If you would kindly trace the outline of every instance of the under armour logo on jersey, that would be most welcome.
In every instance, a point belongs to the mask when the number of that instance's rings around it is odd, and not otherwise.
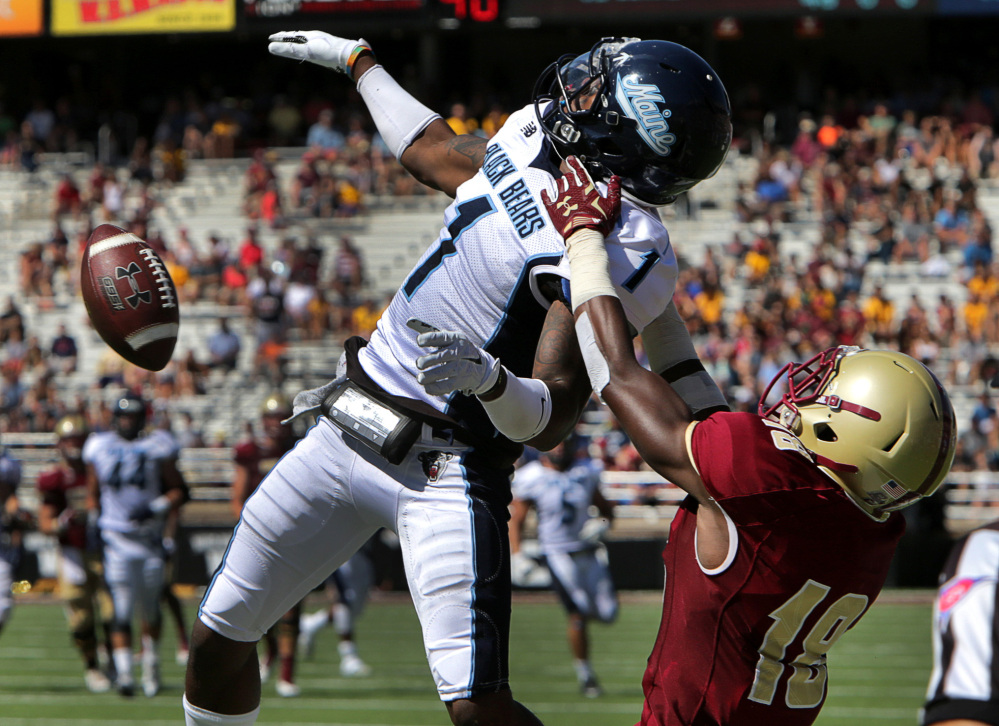
[[[432,451],[419,453],[418,457],[428,481],[432,483],[437,481],[443,473],[448,462],[455,456],[450,452]]]
[[[135,261],[129,263],[128,268],[120,267],[115,268],[115,277],[118,279],[126,278],[132,291],[132,294],[124,298],[131,308],[136,309],[140,302],[149,304],[152,300],[152,293],[148,290],[141,290],[135,276],[143,271]]]
[[[530,122],[529,124],[521,129],[522,134],[526,137],[530,137],[537,131],[537,127],[534,122]]]

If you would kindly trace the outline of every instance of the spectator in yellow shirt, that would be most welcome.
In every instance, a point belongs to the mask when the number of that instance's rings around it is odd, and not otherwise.
[[[984,330],[985,322],[988,316],[988,306],[979,294],[970,291],[969,297],[964,305],[962,311],[966,335],[972,342],[982,342],[984,335]]]
[[[976,294],[984,301],[989,301],[995,299],[999,294],[999,280],[993,273],[992,268],[981,261],[977,261],[975,265],[974,275],[968,280],[967,285],[969,292]]]
[[[893,325],[895,314],[895,304],[885,296],[881,285],[876,285],[872,294],[864,303],[863,312],[867,322],[868,329],[877,343],[884,343],[890,340],[894,332]]]
[[[468,116],[467,109],[465,105],[461,103],[454,103],[451,108],[451,114],[446,122],[457,135],[471,134],[478,130],[478,124],[476,120]]]
[[[719,324],[722,317],[724,305],[724,296],[715,278],[709,277],[705,279],[703,289],[695,296],[694,301],[704,325],[709,326]]]

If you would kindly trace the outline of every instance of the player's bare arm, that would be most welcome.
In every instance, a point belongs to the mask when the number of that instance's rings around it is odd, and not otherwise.
[[[702,501],[709,499],[688,455],[686,447],[686,431],[693,418],[688,406],[662,378],[642,367],[635,357],[623,309],[618,299],[607,296],[599,296],[581,304],[575,313],[577,319],[587,316],[609,375],[609,381],[599,393],[614,413],[645,461],[655,470]]]
[[[467,135],[457,136],[442,118],[424,106],[398,85],[378,63],[372,50],[363,39],[351,40],[319,31],[283,31],[270,36],[269,50],[273,55],[312,62],[348,75],[356,84],[382,137],[405,168],[420,182],[454,197],[457,187],[476,173],[481,165],[486,143],[484,139]]]
[[[641,366],[635,358],[630,335],[623,308],[618,298],[602,295],[583,303],[576,310],[577,320],[584,315],[588,317],[600,353],[606,362],[609,380],[600,393],[644,460],[659,474],[694,497],[700,506],[698,513],[698,556],[703,566],[711,568],[723,563],[728,551],[728,526],[721,509],[710,495],[691,461],[687,446],[687,431],[694,419],[689,407],[664,379]]]
[[[485,139],[471,135],[456,135],[444,120],[437,119],[406,149],[400,160],[404,167],[421,183],[443,192],[453,198],[458,187],[473,176],[482,165],[487,143]]]
[[[244,505],[249,496],[253,492],[249,491],[250,479],[250,473],[247,467],[242,464],[237,464],[234,469],[234,476],[230,494],[230,510],[235,518],[239,519]]]
[[[687,446],[687,433],[694,419],[688,404],[663,378],[640,365],[635,357],[630,326],[609,274],[604,238],[620,211],[619,179],[611,177],[606,198],[595,187],[579,160],[571,156],[566,160],[573,170],[564,176],[555,194],[542,193],[543,201],[565,240],[572,277],[572,304],[578,337],[583,340],[582,353],[593,388],[610,407],[642,457],[653,469],[695,498],[701,507],[698,513],[698,554],[704,566],[715,566],[723,561],[728,548],[728,529],[723,513],[709,494],[690,458]]]
[[[90,463],[86,467],[86,491],[87,493],[85,506],[88,512],[98,513],[100,508],[100,492],[99,481],[94,468]]]
[[[176,461],[172,459],[167,459],[161,465],[161,474],[165,496],[170,500],[171,508],[176,510],[190,499],[189,489],[183,476],[177,466]]]
[[[551,395],[552,407],[551,419],[542,432],[525,443],[546,452],[562,441],[572,432],[590,396],[590,388],[576,336],[572,314],[567,305],[560,301],[554,301],[550,307],[536,350],[532,377],[546,384]]]
[[[38,513],[38,528],[43,534],[52,535],[58,534],[58,525],[56,512],[56,508],[52,504],[43,503],[39,506]]]
[[[523,528],[530,510],[531,504],[529,501],[516,498],[512,500],[510,508],[511,514],[510,520],[508,525],[511,553],[515,554],[520,552],[522,539]]]
[[[438,118],[431,122],[412,142],[400,157],[400,163],[420,182],[445,193],[453,198],[457,187],[476,173],[483,162],[486,144],[485,139],[471,135],[457,135],[443,119]],[[378,64],[371,50],[361,52],[350,70],[355,83]]]

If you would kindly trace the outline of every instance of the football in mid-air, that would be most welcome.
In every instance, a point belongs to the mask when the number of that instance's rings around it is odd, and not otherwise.
[[[104,341],[125,359],[140,367],[155,371],[163,369],[170,361],[176,344],[179,327],[179,313],[177,293],[173,282],[159,255],[141,237],[111,224],[101,224],[91,234],[84,252],[81,267],[81,290],[90,320]]]

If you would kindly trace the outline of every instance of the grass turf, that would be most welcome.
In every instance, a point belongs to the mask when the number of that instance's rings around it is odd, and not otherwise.
[[[372,602],[356,628],[360,652],[374,672],[368,679],[340,678],[335,634],[328,628],[319,635],[313,659],[299,660],[297,680],[303,696],[293,699],[278,698],[272,682],[265,685],[260,724],[347,726],[414,726],[449,723],[444,708],[437,698],[423,652],[418,623],[412,605],[398,597]],[[549,726],[632,725],[641,712],[641,676],[658,624],[660,608],[656,595],[624,595],[620,619],[612,626],[591,628],[592,659],[606,694],[597,700],[580,696],[565,641],[564,614],[549,595],[518,599],[514,607],[511,666],[513,692]],[[181,708],[183,669],[174,663],[174,628],[168,617],[162,646],[163,688],[157,697],[124,699],[114,693],[90,694],[84,688],[82,662],[71,645],[60,605],[51,599],[18,598],[13,616],[0,637],[0,725],[5,726],[87,726],[131,724],[153,726],[184,723]],[[830,652],[830,694],[816,726],[868,724],[879,726],[914,726],[930,669],[930,594],[902,597],[889,591]],[[196,604],[189,602],[187,608],[189,626]]]

